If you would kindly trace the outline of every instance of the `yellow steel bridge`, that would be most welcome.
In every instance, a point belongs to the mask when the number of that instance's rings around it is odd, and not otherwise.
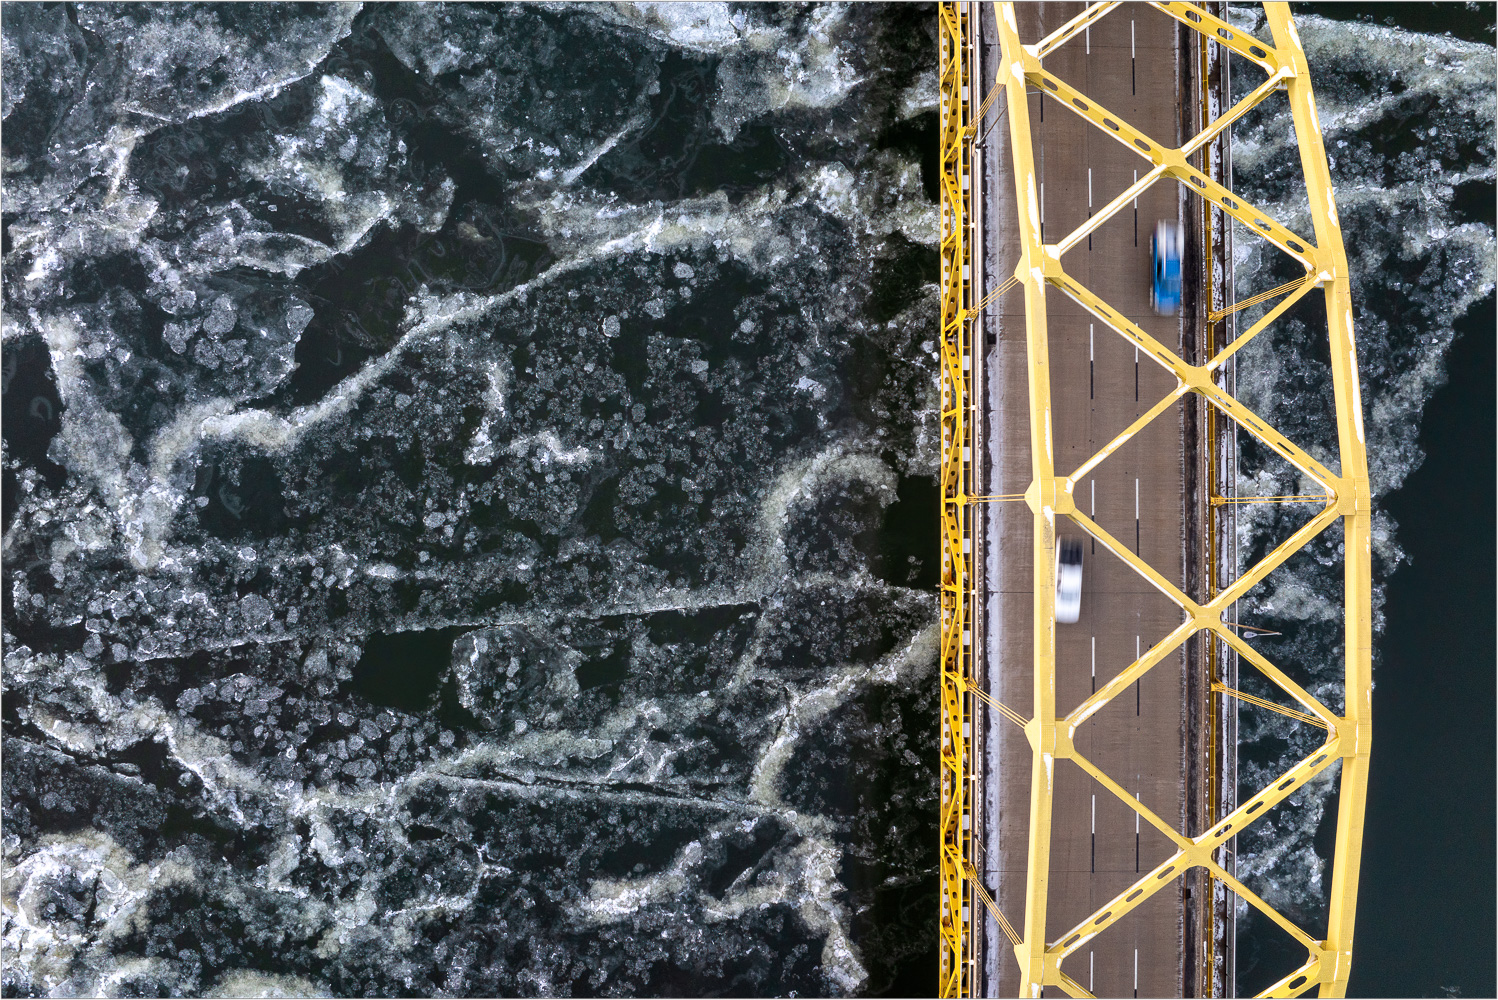
[[[1036,997],[1049,985],[1075,997],[1090,995],[1067,965],[1068,956],[1194,869],[1261,911],[1304,949],[1304,963],[1265,991],[1265,996],[1344,995],[1350,971],[1371,732],[1370,501],[1347,262],[1306,59],[1286,3],[1264,3],[1271,42],[1257,38],[1190,3],[1150,4],[1214,45],[1263,70],[1267,80],[1178,147],[1164,144],[1046,69],[1046,58],[1120,5],[1098,2],[1038,41],[1022,42],[1011,2],[992,5],[1000,54],[989,93],[1006,114],[1016,217],[987,221],[1017,233],[1019,264],[993,289],[978,287],[974,157],[977,129],[989,110],[972,64],[980,4],[940,2],[941,286],[941,593],[940,996],[970,996],[983,986],[975,955],[980,922],[992,917],[1013,945],[1020,981],[988,986]],[[1081,510],[1073,492],[1086,475],[1166,410],[1194,395],[1216,420],[1230,421],[1318,485],[1319,494],[1253,499],[1310,503],[1321,508],[1304,527],[1200,604]],[[1283,691],[1298,709],[1241,694],[1215,674],[1207,679],[1213,699],[1237,698],[1320,727],[1326,736],[1314,753],[1288,764],[1278,778],[1196,832],[1178,829],[1078,751],[1073,736],[1084,722],[1198,633],[1221,644]],[[1297,262],[1304,277],[1249,301],[1210,303],[1209,323],[1251,305],[1279,298],[1265,315],[1200,364],[1189,363],[1067,272],[1063,256],[1150,187],[1163,181],[1181,185],[1207,213],[1223,213]],[[1055,557],[1058,524],[1079,527],[1172,602],[1181,614],[1175,630],[1078,705],[1056,704]],[[1175,378],[1175,389],[1078,469],[1057,469],[1053,450],[1046,289],[1057,289]],[[1345,541],[1345,714],[1334,713],[1244,641],[1224,613],[1297,551],[1340,519]],[[1055,769],[1078,767],[1174,844],[1171,855],[1074,927],[1047,924]],[[1249,342],[1315,289],[1323,294],[1340,455],[1335,473],[1230,395],[1224,366]],[[1338,761],[1341,773],[1328,923],[1324,939],[1308,933],[1257,896],[1223,865],[1223,849],[1233,837]],[[978,503],[1004,500],[1027,503],[1033,520],[1033,703],[1026,712],[998,703],[981,678],[982,619],[975,590]],[[974,341],[977,319],[1009,290],[1023,291],[1032,480],[1021,496],[986,496],[975,471],[984,405],[973,394],[974,371],[984,360]],[[1027,94],[1038,93],[1138,156],[1138,180],[1070,233],[1042,232]],[[974,725],[990,708],[1023,730],[1031,749],[1028,859],[1022,912],[1002,913],[974,862],[983,848],[973,818],[982,776]],[[1223,186],[1206,167],[1205,147],[1253,107],[1279,91],[1288,96],[1310,208],[1312,234],[1295,231]]]

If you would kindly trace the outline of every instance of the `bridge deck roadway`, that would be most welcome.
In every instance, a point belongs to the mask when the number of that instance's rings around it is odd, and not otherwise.
[[[1054,288],[1048,298],[1056,473],[1069,474],[1174,388],[1172,377]],[[1171,853],[1168,841],[1073,764],[1061,761],[1056,774],[1047,941],[1054,941]],[[1142,4],[1125,4],[1045,60],[1046,68],[1166,145],[1180,145],[1185,43],[1173,20]],[[1172,581],[1184,582],[1187,535],[1186,471],[1194,458],[1188,419],[1179,403],[1101,466],[1074,491],[1078,506]],[[1186,808],[1186,658],[1180,652],[1164,661],[1078,731],[1077,748],[1178,830],[1184,828]],[[1120,561],[1088,539],[1080,621],[1058,626],[1056,713],[1063,716],[1182,621],[1178,610]],[[1042,184],[1043,241],[1055,243],[1134,181],[1149,164],[1049,98],[1030,94],[1036,176]],[[1022,503],[992,503],[984,508],[986,652],[990,690],[1027,717],[1032,713],[1032,514]],[[1195,977],[1185,958],[1184,885],[1179,880],[1065,962],[1062,969],[1097,996],[1181,996]],[[1068,272],[1177,352],[1193,325],[1183,318],[1154,316],[1149,304],[1149,238],[1157,219],[1179,219],[1184,207],[1175,183],[1158,184],[1063,259]],[[987,321],[986,399],[979,400],[986,429],[988,493],[1021,493],[1031,480],[1023,296],[1015,291]],[[1031,750],[1019,728],[999,720],[987,724],[982,867],[1003,911],[1014,920],[1024,912]],[[984,155],[985,281],[992,288],[1013,272],[1016,251],[1014,191],[1006,121],[990,132]],[[986,995],[1015,995],[1019,975],[1012,948],[989,920],[984,947]],[[1020,38],[1033,43],[1084,9],[1080,3],[1017,4]],[[1000,64],[991,10],[983,18],[984,67]],[[1086,537],[1067,521],[1059,534]]]

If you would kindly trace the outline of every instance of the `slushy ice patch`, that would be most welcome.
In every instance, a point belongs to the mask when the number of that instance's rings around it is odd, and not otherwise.
[[[857,993],[934,975],[934,609],[925,579],[928,483],[934,472],[935,208],[907,142],[934,113],[934,23],[928,10],[645,6],[5,7],[3,28],[5,385],[5,989],[18,994],[474,994]]]
[[[1383,27],[1305,17],[1296,19],[1310,65],[1349,262],[1371,488],[1375,502],[1400,486],[1424,458],[1417,442],[1422,408],[1445,380],[1445,361],[1457,324],[1475,303],[1493,294],[1495,244],[1492,223],[1463,215],[1458,192],[1478,184],[1491,194],[1494,181],[1494,50],[1488,46]],[[1338,523],[1246,597],[1241,620],[1286,633],[1253,641],[1256,648],[1334,711],[1342,711],[1342,534]],[[1335,473],[1339,468],[1324,310],[1315,291],[1291,319],[1276,324],[1238,355],[1237,396]],[[1335,768],[1239,837],[1239,871],[1252,890],[1309,928],[1324,927],[1330,878],[1329,796],[1337,786]],[[1313,230],[1287,101],[1275,96],[1233,138],[1235,189],[1298,233]],[[1267,785],[1289,761],[1307,756],[1326,734],[1285,717],[1248,708],[1240,711],[1240,795],[1246,798]],[[1239,541],[1246,568],[1310,519],[1310,507],[1266,503],[1238,508]],[[1238,488],[1242,496],[1306,495],[1320,490],[1267,448],[1244,443]],[[1298,277],[1287,257],[1238,226],[1234,245],[1240,299]],[[1376,507],[1373,522],[1375,639],[1382,628],[1383,579],[1404,559],[1391,518]],[[1245,664],[1239,674],[1248,692],[1285,702],[1285,696]],[[1258,9],[1233,8],[1239,26],[1270,37]],[[1235,97],[1244,97],[1256,81],[1235,76]],[[1239,322],[1243,330],[1262,309]]]

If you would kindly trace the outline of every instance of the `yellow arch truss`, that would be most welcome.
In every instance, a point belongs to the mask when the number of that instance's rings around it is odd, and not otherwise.
[[[1306,60],[1286,3],[1265,3],[1272,47],[1189,3],[1159,2],[1151,5],[1264,70],[1267,80],[1180,148],[1166,147],[1044,69],[1043,58],[1118,4],[1097,3],[1035,45],[1020,43],[1012,3],[995,3],[1001,53],[996,86],[1006,93],[1021,258],[1009,282],[984,298],[972,282],[971,143],[984,111],[969,102],[970,4],[939,4],[941,210],[941,712],[940,996],[970,996],[975,987],[974,916],[980,904],[993,914],[1016,948],[1023,995],[1038,996],[1047,984],[1074,996],[1090,995],[1061,970],[1065,958],[1186,872],[1200,866],[1306,948],[1306,962],[1264,992],[1265,996],[1298,996],[1319,985],[1321,996],[1344,996],[1350,969],[1371,732],[1371,592],[1370,499],[1346,257]],[[1320,486],[1322,507],[1312,520],[1206,603],[1197,603],[1079,510],[1072,491],[1088,472],[1189,393],[1195,393]],[[1214,635],[1299,704],[1299,713],[1214,685],[1215,692],[1263,705],[1326,729],[1320,747],[1194,838],[1173,828],[1077,751],[1072,736],[1081,724],[1199,631]],[[1277,294],[1285,298],[1204,365],[1190,365],[1066,273],[1061,257],[1150,185],[1173,178],[1301,264],[1304,278],[1211,315],[1213,319]],[[1034,707],[1030,720],[993,702],[974,677],[974,501],[973,467],[973,322],[1008,287],[1024,288],[1033,475],[1024,497],[1034,516]],[[1055,701],[1054,571],[1057,518],[1072,520],[1179,607],[1184,619],[1167,637],[1072,711],[1058,716]],[[1047,286],[1059,289],[1177,378],[1175,389],[1071,475],[1059,476],[1052,460],[1046,305]],[[1344,529],[1345,716],[1332,712],[1241,639],[1222,614],[1291,556],[1340,518]],[[1172,841],[1175,853],[1076,926],[1050,938],[1046,922],[1054,766],[1069,759]],[[1325,295],[1341,475],[1333,473],[1220,387],[1220,373],[1228,359],[1316,287]],[[1327,937],[1318,941],[1275,910],[1219,865],[1217,851],[1234,836],[1338,760],[1342,766]],[[979,699],[1023,726],[1033,750],[1026,905],[1019,933],[1000,912],[973,868],[973,724]],[[1042,243],[1026,89],[1050,96],[1150,163],[1148,171],[1113,201],[1055,244]],[[1189,158],[1277,89],[1288,94],[1316,239],[1293,231],[1192,166]]]

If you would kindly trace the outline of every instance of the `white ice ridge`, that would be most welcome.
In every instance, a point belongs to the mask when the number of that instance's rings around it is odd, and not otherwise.
[[[837,897],[844,889],[837,877],[841,856],[824,818],[797,813],[784,802],[780,790],[780,776],[807,729],[870,685],[904,685],[928,672],[935,660],[939,635],[934,622],[872,666],[846,666],[827,682],[790,696],[779,724],[779,731],[762,749],[751,780],[749,804],[775,815],[799,836],[799,843],[779,856],[773,868],[777,876],[767,884],[745,885],[740,878],[720,900],[697,888],[701,881],[689,871],[702,860],[702,841],[693,841],[680,851],[667,870],[630,879],[596,879],[578,914],[589,923],[609,923],[629,918],[646,907],[659,907],[689,893],[695,896],[708,920],[734,919],[747,912],[777,903],[794,903],[799,917],[811,932],[825,935],[822,960],[826,973],[844,993],[853,993],[868,977],[861,955],[849,936],[849,914]],[[731,828],[733,821],[723,821],[707,831],[709,837],[718,838]]]
[[[601,246],[616,245],[620,251],[664,252],[674,248],[706,244],[760,270],[770,271],[811,251],[801,222],[789,209],[812,208],[865,235],[882,236],[895,229],[912,242],[934,246],[937,208],[924,195],[919,166],[886,152],[879,154],[856,171],[839,162],[811,162],[786,181],[768,185],[734,205],[723,192],[665,203],[630,204],[591,192],[555,190],[520,202],[523,209],[536,216],[550,245],[595,259]]]
[[[872,449],[865,450],[858,442],[834,442],[812,457],[795,462],[773,479],[759,505],[756,546],[749,559],[759,580],[769,580],[787,575],[787,566],[784,533],[792,507],[802,500],[815,498],[820,490],[834,484],[858,481],[872,487],[882,507],[892,503],[896,497],[897,478],[894,471],[874,454]]]
[[[325,60],[332,47],[349,34],[352,22],[363,5],[355,2],[342,2],[332,5],[335,16],[304,58],[257,85],[214,98],[195,106],[179,109],[180,113],[166,113],[146,107],[139,97],[128,98],[119,105],[119,109],[159,125],[111,124],[103,141],[95,147],[101,154],[100,169],[110,180],[103,204],[107,206],[118,196],[118,189],[138,140],[161,127],[219,114],[241,104],[273,97],[286,87],[304,78]],[[131,35],[132,55],[146,64],[152,59],[165,60],[175,54],[175,39],[169,27],[164,32],[161,23],[151,21]],[[234,49],[234,38],[214,35],[215,28],[207,27],[207,37],[201,32],[205,25],[200,23],[194,40],[216,53]],[[24,95],[7,93],[5,116]],[[84,14],[85,26],[95,28],[100,26],[90,25],[91,11]],[[142,75],[149,75],[150,65],[141,65]],[[191,91],[177,91],[175,97]],[[243,60],[235,60],[243,68]]]
[[[464,292],[438,297],[423,287],[408,300],[404,333],[387,352],[373,359],[340,382],[318,402],[294,408],[286,418],[264,409],[235,410],[233,400],[219,398],[191,407],[154,437],[151,448],[151,470],[156,477],[164,477],[175,463],[207,440],[237,440],[266,453],[282,453],[294,446],[304,433],[321,423],[348,413],[370,387],[384,375],[408,349],[464,324],[481,321],[502,306],[524,300],[529,292],[601,259],[655,246],[664,224],[659,217],[642,230],[605,241],[588,252],[556,264],[530,280],[496,295],[482,296]]]
[[[147,919],[143,909],[153,894],[166,886],[190,884],[195,880],[191,869],[169,858],[152,866],[135,865],[130,855],[105,833],[87,827],[64,836],[43,836],[39,849],[6,871],[4,910],[6,929],[2,940],[10,962],[24,964],[34,981],[56,985],[76,976],[81,957],[107,948],[144,927]],[[50,919],[44,909],[52,904],[51,884],[73,880],[93,885],[94,927],[86,934],[78,924]],[[107,981],[71,995],[113,996],[119,993],[108,988]]]
[[[647,2],[599,4],[581,9],[604,21],[626,27],[676,48],[705,53],[718,53],[752,39],[778,40],[783,33],[752,24],[743,12],[732,13],[727,3],[704,2],[664,3]],[[568,3],[549,4],[544,5],[571,14],[579,9]]]
[[[480,423],[464,453],[464,461],[469,464],[483,464],[493,460],[495,453],[495,444],[491,437],[495,419],[506,415],[506,396],[510,375],[506,368],[498,362],[489,362],[485,372],[488,384],[482,396],[486,409]]]
[[[633,879],[599,879],[594,881],[589,891],[589,897],[580,908],[580,915],[589,923],[608,923],[631,916],[647,906],[657,906],[687,892],[691,884],[685,869],[701,862],[703,854],[701,841],[693,841],[680,851],[666,870]]]
[[[289,450],[309,428],[349,412],[367,390],[381,378],[407,349],[463,324],[480,321],[505,305],[524,301],[530,291],[598,261],[641,252],[661,253],[677,247],[708,243],[767,270],[802,252],[798,238],[777,223],[785,208],[817,197],[832,214],[842,217],[853,208],[870,232],[891,222],[928,241],[934,209],[918,196],[919,169],[889,160],[876,168],[887,176],[855,179],[841,164],[813,165],[802,195],[793,201],[781,185],[733,207],[723,194],[674,204],[625,207],[556,194],[534,207],[553,230],[548,236],[572,243],[574,254],[526,282],[496,295],[433,295],[423,287],[408,302],[404,334],[390,350],[365,364],[316,403],[295,408],[285,417],[264,409],[236,410],[236,401],[219,397],[187,407],[155,435],[149,447],[149,470],[137,470],[128,457],[131,443],[115,415],[95,404],[76,360],[81,346],[70,319],[55,317],[34,321],[49,339],[64,403],[62,445],[72,448],[80,469],[96,480],[128,540],[131,561],[139,568],[155,567],[163,559],[171,521],[186,494],[170,482],[173,466],[208,440],[235,440],[270,454]],[[879,195],[862,193],[884,190],[880,202],[864,202]],[[131,229],[138,234],[144,222],[137,219]],[[347,236],[356,241],[368,228]]]
[[[822,834],[805,834],[787,849],[780,844],[769,850],[776,860],[755,884],[749,885],[742,875],[718,899],[702,889],[703,840],[720,840],[737,827],[746,832],[753,827],[753,821],[718,823],[681,849],[666,870],[633,878],[595,879],[576,914],[585,923],[597,925],[625,921],[646,910],[659,910],[689,898],[697,904],[708,923],[732,920],[776,904],[789,904],[810,932],[826,935],[821,956],[823,972],[843,995],[852,995],[868,977],[860,953],[848,936],[848,912],[836,897],[843,889],[837,877],[841,853],[830,837]]]
[[[44,676],[87,699],[92,717],[111,720],[107,727],[80,725],[38,714],[34,721],[57,745],[75,753],[93,753],[151,739],[162,741],[169,755],[201,781],[206,802],[242,825],[249,822],[240,805],[246,796],[273,803],[291,819],[306,819],[312,834],[309,848],[334,866],[349,859],[333,829],[335,815],[353,812],[368,815],[395,836],[404,802],[422,787],[485,788],[522,798],[557,798],[669,807],[707,813],[713,829],[773,815],[799,837],[776,867],[785,877],[778,885],[733,888],[721,899],[701,900],[712,919],[728,919],[771,900],[789,902],[809,929],[825,938],[823,964],[841,991],[853,991],[865,976],[861,959],[848,937],[849,915],[838,899],[838,851],[825,819],[792,811],[780,796],[780,776],[799,740],[817,721],[870,685],[906,685],[935,662],[936,630],[930,625],[873,665],[848,665],[802,691],[790,690],[784,708],[752,725],[766,735],[744,791],[705,787],[652,766],[646,782],[653,790],[639,790],[640,777],[610,759],[645,712],[678,732],[689,719],[719,711],[723,695],[654,700],[648,705],[624,706],[592,731],[532,730],[436,759],[393,780],[350,791],[306,786],[295,780],[271,780],[237,761],[225,741],[164,708],[153,698],[128,704],[108,692],[98,666],[75,654],[60,664],[46,656],[9,666],[16,680]],[[788,581],[778,560],[761,563],[763,571],[742,590],[642,594],[620,605],[590,610],[598,615],[633,614],[765,601],[772,591],[815,589],[845,593],[872,590],[892,596],[901,607],[926,600],[924,594],[879,583],[863,572],[848,579],[813,573]],[[789,506],[835,482],[861,480],[892,493],[893,474],[877,460],[838,445],[780,475],[762,500],[761,524],[778,537]],[[597,904],[583,915],[592,922],[623,918],[633,902],[644,903],[675,887],[671,871],[636,882],[598,883],[590,897]],[[372,901],[364,891],[333,906],[304,897],[304,919],[329,924],[329,948],[337,949],[350,928],[368,923]],[[762,618],[753,643],[736,665],[724,694],[730,696],[759,675],[766,626]],[[292,843],[266,871],[274,887],[295,867],[300,847]],[[433,897],[420,908],[463,908],[463,898]],[[537,622],[546,615],[532,614],[516,621]]]
[[[128,457],[133,443],[117,417],[96,401],[81,367],[83,351],[76,323],[64,314],[33,321],[47,340],[64,409],[61,430],[54,445],[63,451],[69,467],[93,479],[118,521],[133,564],[140,569],[156,567],[163,559],[172,519],[186,494],[172,483],[172,468],[208,440],[237,440],[266,453],[281,453],[292,447],[308,429],[349,412],[367,390],[395,364],[405,350],[453,327],[483,318],[502,305],[524,297],[531,288],[587,264],[591,256],[560,263],[529,282],[494,296],[455,295],[440,299],[421,289],[408,304],[406,331],[389,351],[365,364],[316,403],[295,408],[286,418],[264,409],[235,410],[236,402],[223,396],[187,407],[153,437],[149,447],[149,468],[142,469]],[[604,255],[633,241],[628,238],[603,245],[597,252]]]
[[[628,135],[647,123],[646,118],[641,114],[630,119],[625,125],[594,148],[581,160],[562,174],[561,183],[563,187],[569,186]],[[549,171],[543,171],[538,175],[542,180],[549,179]]]
[[[342,0],[332,5],[341,16],[335,32],[298,65],[258,86],[237,92],[221,99],[190,110],[187,114],[179,116],[163,116],[143,107],[138,101],[122,104],[124,110],[167,124],[173,124],[197,118],[218,114],[247,101],[254,101],[274,96],[287,86],[304,78],[324,61],[332,47],[348,35],[353,21],[362,8],[362,3]],[[145,50],[150,44],[150,38],[142,38],[136,43]]]
[[[921,71],[916,82],[902,92],[900,99],[900,108],[899,117],[903,121],[922,113],[937,110],[939,98],[936,68],[931,68]]]
[[[6,871],[4,947],[9,961],[26,967],[33,982],[43,984],[69,996],[121,996],[129,984],[154,978],[164,981],[173,978],[169,963],[159,958],[113,957],[113,947],[150,927],[150,900],[172,885],[189,889],[200,881],[189,856],[172,854],[154,863],[137,864],[132,856],[106,833],[87,827],[69,834],[44,836],[37,850]],[[327,990],[303,979],[249,970],[227,972],[211,996],[311,997],[333,995]],[[80,925],[57,920],[46,911],[54,905],[53,887],[61,882],[92,886],[93,921],[86,934]]]
[[[598,454],[592,450],[582,446],[567,448],[553,430],[545,430],[533,434],[518,436],[512,440],[507,450],[512,455],[523,456],[535,448],[542,464],[556,463],[562,465],[572,465],[587,464],[597,460]]]
[[[851,6],[841,2],[813,6],[809,25],[794,37],[786,28],[767,25],[726,3],[644,2],[640,3],[591,5],[581,9],[603,20],[641,32],[673,48],[723,56],[719,69],[720,90],[714,105],[714,122],[730,140],[742,122],[763,112],[791,107],[826,108],[840,104],[861,81],[838,37],[848,31]]]
[[[790,695],[784,708],[780,731],[765,745],[751,780],[750,799],[769,808],[781,805],[780,784],[783,771],[806,728],[833,711],[863,689],[877,685],[900,685],[928,673],[937,656],[939,633],[935,622],[915,633],[903,646],[887,654],[872,666],[846,666],[823,683]]]
[[[599,879],[594,882],[578,916],[591,923],[608,923],[626,919],[646,907],[657,907],[693,892],[709,920],[731,919],[773,903],[793,903],[806,928],[825,937],[822,958],[825,971],[843,992],[852,993],[868,977],[861,956],[849,936],[849,915],[837,896],[843,888],[837,876],[841,857],[825,818],[797,813],[784,802],[780,788],[781,775],[798,744],[814,724],[866,688],[877,684],[904,685],[929,672],[935,660],[939,635],[934,622],[873,665],[848,665],[824,682],[800,692],[791,692],[781,716],[778,732],[763,746],[750,783],[749,804],[774,814],[800,837],[799,842],[773,865],[779,879],[749,887],[737,880],[720,901],[693,887],[701,882],[689,872],[702,859],[702,841],[693,841],[680,852],[666,870],[630,879]],[[744,683],[744,667],[755,658],[753,651],[745,656],[732,688]],[[719,837],[731,827],[727,820],[710,829],[706,836]]]

